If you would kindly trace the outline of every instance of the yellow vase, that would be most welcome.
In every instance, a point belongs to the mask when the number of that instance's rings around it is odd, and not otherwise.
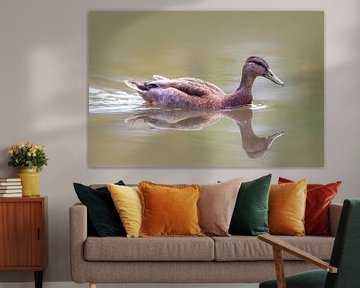
[[[19,170],[16,176],[20,178],[21,178],[22,186],[22,196],[25,197],[35,197],[40,196],[40,194],[39,175],[37,171],[37,167],[31,167],[33,168],[27,167],[19,167]]]

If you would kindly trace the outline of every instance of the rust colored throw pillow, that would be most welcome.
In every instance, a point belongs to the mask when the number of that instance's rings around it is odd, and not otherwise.
[[[199,221],[197,204],[200,194],[200,185],[186,185],[178,186],[157,184],[143,180],[138,186],[141,192],[142,202],[142,222],[140,230],[140,236],[144,237],[149,236],[204,236],[198,223]]]
[[[341,181],[338,181],[334,183],[322,184],[307,184],[307,198],[306,202],[305,223],[305,233],[308,235],[329,236],[329,226],[330,228],[329,219],[329,207],[336,194],[341,183]],[[279,177],[278,183],[292,183],[293,181],[285,178]]]
[[[305,216],[306,198],[307,190],[306,192],[307,180],[303,179],[297,182],[271,185],[269,197],[269,227],[271,235],[272,234],[303,236],[305,233],[304,220]]]
[[[238,178],[225,182],[215,184],[201,185],[201,193],[198,205],[200,216],[199,224],[203,232],[208,235],[219,236],[229,236],[229,228],[237,197],[242,180],[242,178]]]

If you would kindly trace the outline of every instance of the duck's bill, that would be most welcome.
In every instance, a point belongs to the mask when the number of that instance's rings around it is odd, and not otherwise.
[[[282,81],[269,69],[267,73],[263,76],[266,78],[279,85],[280,85],[284,86],[284,82]]]

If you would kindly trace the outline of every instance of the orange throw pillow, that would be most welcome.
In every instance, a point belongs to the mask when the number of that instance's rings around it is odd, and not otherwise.
[[[188,185],[178,186],[157,184],[143,180],[138,186],[141,192],[142,202],[142,222],[140,230],[140,236],[202,236],[204,235],[198,223],[199,221],[197,204],[200,194],[200,185]]]
[[[341,183],[341,181],[338,181],[334,183],[324,184],[307,184],[307,198],[306,202],[305,223],[305,233],[308,235],[329,236],[329,226],[330,228],[329,219],[329,207],[336,194]],[[292,183],[293,181],[285,178],[279,177],[278,183]]]
[[[289,235],[302,236],[305,234],[304,220],[305,216],[306,201],[307,189],[306,191],[307,180],[304,179],[297,182],[281,184],[275,184],[271,185],[269,197],[269,228],[271,234]]]

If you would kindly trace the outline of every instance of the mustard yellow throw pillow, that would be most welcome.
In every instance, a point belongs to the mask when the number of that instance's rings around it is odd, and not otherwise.
[[[155,184],[147,181],[142,181],[138,186],[141,192],[143,212],[142,213],[142,222],[140,232],[140,236],[202,236],[203,234],[198,223],[199,219],[198,214],[197,204],[200,194],[200,189],[199,185],[187,185],[179,186]]]
[[[141,225],[141,214],[142,208],[140,192],[138,187],[134,187],[122,186],[112,184],[108,184],[107,187],[110,192],[116,208],[124,227],[126,231],[127,237],[139,237],[139,232]]]
[[[281,184],[275,184],[271,185],[269,197],[269,225],[270,233],[273,234],[290,235],[303,236],[305,233],[304,221],[306,204],[307,188],[307,179],[303,179],[297,182]]]

